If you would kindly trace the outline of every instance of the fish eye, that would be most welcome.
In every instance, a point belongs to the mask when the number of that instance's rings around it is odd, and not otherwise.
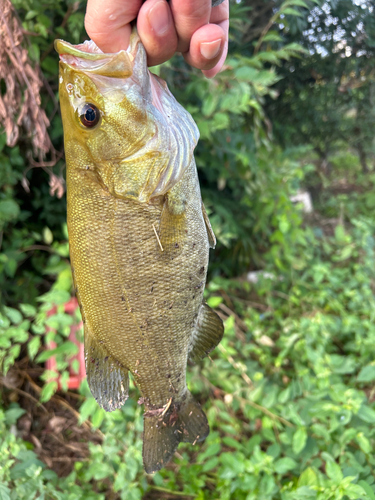
[[[85,127],[90,128],[94,127],[99,122],[100,118],[100,112],[98,108],[93,104],[90,103],[86,103],[82,108],[79,115],[79,118],[81,122]]]

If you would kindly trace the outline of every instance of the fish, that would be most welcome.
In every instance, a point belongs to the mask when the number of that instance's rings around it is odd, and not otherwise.
[[[207,417],[186,386],[187,361],[197,362],[209,354],[221,341],[224,330],[222,319],[203,299],[210,248],[215,246],[216,240],[201,197],[199,182],[193,153],[199,137],[198,129],[190,114],[175,100],[164,81],[148,70],[146,53],[137,32],[133,30],[128,50],[110,54],[102,53],[92,40],[74,46],[62,40],[56,40],[55,47],[60,57],[59,94],[64,134],[67,194],[67,219],[72,276],[84,326],[85,361],[88,385],[98,404],[108,412],[122,407],[128,397],[130,373],[141,394],[139,402],[144,404],[143,462],[146,473],[157,472],[170,461],[180,442],[196,443],[204,440],[209,432]]]

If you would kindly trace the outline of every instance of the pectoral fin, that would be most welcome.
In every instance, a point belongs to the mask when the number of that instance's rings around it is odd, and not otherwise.
[[[85,324],[85,353],[87,380],[91,391],[98,404],[106,411],[113,411],[121,407],[125,402],[128,397],[129,383],[129,379],[128,370],[120,365],[112,356],[108,354],[104,346],[99,343],[90,332]]]
[[[162,212],[159,231],[159,236],[162,248],[167,253],[173,252],[176,253],[180,252],[187,237],[187,222],[185,212],[186,201],[183,196],[177,191],[171,190],[165,198],[164,206]]]
[[[191,361],[196,362],[208,355],[220,342],[223,336],[224,328],[221,318],[206,304],[202,304],[191,341],[188,356]]]
[[[210,222],[204,205],[202,201],[202,211],[207,231],[209,242],[210,249],[211,248],[215,248],[216,244],[216,238],[210,223]]]

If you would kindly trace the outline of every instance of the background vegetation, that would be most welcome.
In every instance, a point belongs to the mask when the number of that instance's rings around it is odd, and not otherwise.
[[[225,320],[225,338],[210,359],[189,368],[188,385],[206,411],[212,431],[203,445],[180,445],[172,464],[151,477],[143,474],[140,439],[143,419],[135,387],[122,410],[107,414],[96,405],[85,382],[78,391],[67,390],[69,360],[78,347],[68,339],[71,325],[79,321],[79,313],[64,313],[73,292],[68,257],[62,175],[64,175],[62,128],[57,103],[58,60],[52,49],[54,38],[62,38],[77,43],[86,37],[83,28],[85,3],[64,0],[15,0],[13,2],[24,31],[24,46],[33,65],[42,67],[42,106],[50,120],[49,134],[53,145],[40,167],[31,168],[40,154],[26,128],[21,128],[17,144],[10,148],[5,132],[0,135],[0,350],[4,374],[0,390],[0,500],[45,498],[45,499],[145,500],[193,498],[201,500],[303,500],[375,499],[375,283],[374,48],[375,47],[375,2],[366,0],[243,0],[231,3],[230,53],[224,71],[210,82],[177,58],[155,70],[166,80],[177,98],[195,117],[202,136],[196,154],[203,194],[219,243],[212,254],[206,300]],[[314,212],[304,215],[301,204],[291,202],[298,190],[308,190],[313,196]],[[45,370],[45,362],[53,354],[57,360],[56,371]],[[8,88],[4,79],[0,82],[1,96],[5,98]],[[44,346],[53,338],[56,348],[52,352]],[[250,282],[246,273],[262,270]],[[56,381],[56,371],[61,375],[59,388]]]

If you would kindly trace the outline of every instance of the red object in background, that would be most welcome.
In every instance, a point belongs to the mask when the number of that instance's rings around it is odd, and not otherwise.
[[[76,339],[76,332],[82,328],[83,324],[82,321],[76,325],[72,325],[68,339],[75,343],[79,350],[77,354],[70,359],[69,364],[69,373],[70,375],[68,383],[68,389],[78,389],[82,380],[86,379],[84,352],[84,344]],[[67,314],[73,315],[78,306],[77,298],[72,298],[65,305],[64,309]],[[46,361],[46,369],[49,370],[56,371],[56,361],[55,357],[52,357]],[[78,360],[79,366],[78,373],[73,370],[72,363],[74,360]],[[47,345],[47,349],[51,350],[56,348],[56,343],[52,341]],[[50,316],[54,315],[58,311],[56,306],[50,310],[47,315]],[[58,389],[61,389],[60,379],[58,379]]]

